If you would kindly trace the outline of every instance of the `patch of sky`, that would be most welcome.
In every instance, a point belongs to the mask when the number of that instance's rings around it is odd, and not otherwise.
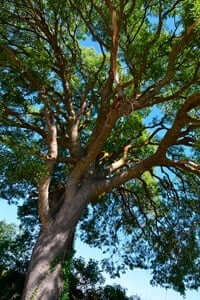
[[[165,27],[166,31],[171,33],[176,32],[177,34],[181,33],[183,29],[183,24],[182,26],[180,17],[176,16],[172,17],[167,17],[165,21]]]
[[[5,200],[1,198],[0,199],[0,208],[1,206],[0,213],[0,220],[3,220],[7,222],[8,223],[13,223],[17,225],[19,225],[20,222],[17,216],[17,206],[14,204],[7,204],[9,203]]]
[[[164,20],[163,25],[164,30],[169,33],[174,33],[175,31],[178,35],[183,29],[183,25],[181,23],[181,19],[179,16],[175,15],[176,16],[171,16],[167,15]],[[149,15],[147,18],[148,22],[149,20],[150,28],[151,28],[153,32],[157,30],[159,22],[159,17],[157,16]]]
[[[84,40],[80,40],[80,45],[84,48],[92,48],[98,53],[102,53],[101,48],[98,42],[94,40],[91,36],[88,36],[88,38]]]
[[[154,105],[149,115],[145,118],[144,122],[145,126],[153,125],[151,124],[158,120],[159,119],[157,118],[162,119],[164,115],[162,111],[156,106],[158,105]]]
[[[144,120],[144,125],[147,127],[149,127],[148,130],[151,135],[156,129],[160,128],[160,129],[156,135],[155,134],[154,138],[158,138],[160,140],[163,138],[166,133],[167,128],[165,127],[161,127],[161,126],[160,122],[163,120],[164,116],[164,114],[157,105],[154,105],[151,111],[148,115]]]

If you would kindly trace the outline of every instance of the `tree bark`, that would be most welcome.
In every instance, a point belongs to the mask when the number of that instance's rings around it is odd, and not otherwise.
[[[62,292],[63,283],[64,283],[62,276],[62,265],[64,261],[71,253],[76,225],[84,209],[87,205],[87,195],[84,195],[83,191],[80,191],[74,198],[68,197],[65,200],[55,219],[50,222],[46,227],[42,229],[35,246],[29,266],[25,282],[25,285],[23,293],[22,300],[59,300]]]

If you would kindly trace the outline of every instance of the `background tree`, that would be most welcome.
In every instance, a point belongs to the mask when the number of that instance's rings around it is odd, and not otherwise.
[[[31,244],[32,246],[31,237],[27,231],[17,232],[15,225],[11,224],[7,224],[3,221],[0,221],[0,283],[0,299],[4,300],[11,299],[16,300],[21,298],[22,291],[24,284],[25,273],[27,269],[28,263],[29,258],[30,260],[30,252],[32,249]]]
[[[0,184],[1,196],[10,200],[24,197],[26,206],[38,211],[41,228],[33,253],[27,276],[23,299],[58,299],[63,286],[62,263],[71,252],[76,225],[81,218],[81,237],[90,244],[101,247],[106,246],[109,254],[115,253],[114,260],[104,261],[104,266],[114,275],[118,275],[122,267],[134,267],[151,268],[153,272],[153,283],[158,283],[167,287],[171,286],[183,293],[186,287],[196,289],[199,285],[199,248],[198,239],[199,207],[199,143],[198,139],[200,123],[198,108],[200,102],[199,81],[199,19],[200,9],[198,1],[179,0],[175,1],[149,0],[126,1],[122,0],[89,1],[81,3],[71,0],[62,0],[57,3],[50,0],[1,1],[0,32],[1,138],[1,173]],[[99,50],[83,47],[84,40],[90,43],[93,39]]]

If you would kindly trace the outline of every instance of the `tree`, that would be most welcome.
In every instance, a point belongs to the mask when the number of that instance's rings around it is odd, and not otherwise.
[[[1,0],[0,31],[0,56],[1,156],[1,197],[9,200],[23,198],[34,211],[38,208],[38,216],[41,227],[28,270],[23,299],[58,299],[63,286],[62,264],[71,252],[76,225],[81,220],[82,239],[98,247],[106,246],[110,252],[121,254],[120,266],[111,260],[104,262],[104,266],[116,276],[123,266],[151,268],[153,272],[153,282],[169,287],[173,287],[183,293],[187,287],[196,289],[199,285],[198,266],[199,246],[197,228],[199,220],[198,192],[200,168],[199,145],[198,139],[200,123],[198,109],[200,96],[199,87],[199,20],[200,8],[197,0],[157,1],[142,0],[130,1],[121,0],[89,1],[60,0],[56,3],[50,0],[23,0],[9,1]],[[85,41],[90,43],[94,41],[98,50],[83,46]],[[151,119],[156,112],[158,117]],[[51,269],[52,262],[55,266]]]
[[[28,260],[30,257],[30,252],[32,243],[30,237],[26,231],[22,232],[17,232],[15,225],[11,224],[7,224],[3,221],[0,221],[0,255],[1,259],[0,268],[0,296],[1,300],[14,299],[16,300],[22,298],[20,297],[23,287],[24,283],[25,271],[27,270]]]
[[[27,269],[27,263],[30,258],[31,251],[33,247],[34,243],[32,240],[32,236],[25,230],[17,232],[16,228],[14,224],[8,224],[3,221],[0,221],[0,254],[1,260],[0,267],[2,270],[7,269],[12,270],[16,270],[22,273]]]

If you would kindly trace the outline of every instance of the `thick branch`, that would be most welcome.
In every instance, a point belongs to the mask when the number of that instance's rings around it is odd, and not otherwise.
[[[140,178],[142,174],[146,171],[159,164],[159,160],[157,156],[154,155],[147,159],[138,163],[133,167],[121,173],[110,178],[105,179],[97,182],[95,182],[95,196],[99,196],[101,194],[105,192],[109,192],[115,187],[119,186],[124,183],[131,179],[136,178]]]
[[[76,167],[75,168],[72,173],[72,178],[75,179],[79,179],[80,177],[83,173],[95,159],[100,152],[107,138],[110,134],[118,117],[117,111],[116,111],[111,108],[109,112],[105,118],[107,119],[103,120],[102,118],[102,124],[101,131],[97,131],[92,135],[90,140],[86,151],[87,154],[78,162]],[[100,128],[100,124],[98,124],[99,129]]]
[[[110,70],[110,74],[111,78],[113,78],[115,83],[119,85],[119,81],[117,67],[117,59],[119,43],[119,28],[117,20],[117,14],[116,10],[113,5],[111,0],[106,0],[107,4],[108,4],[111,16],[112,24],[112,39],[111,56],[110,63],[111,65]]]
[[[45,114],[47,129],[47,135],[48,153],[46,161],[46,173],[41,179],[38,187],[39,193],[38,208],[40,219],[41,222],[44,227],[46,226],[48,222],[50,217],[49,210],[50,210],[49,205],[49,187],[51,180],[51,176],[58,154],[57,133],[57,129],[53,119],[52,113],[50,111],[48,107],[48,103],[46,98],[45,89],[42,89],[40,93],[41,97],[43,100],[45,104]]]
[[[199,105],[200,101],[200,93],[197,93],[197,94],[190,96],[185,102],[182,107],[177,114],[174,122],[172,126],[167,132],[160,143],[159,148],[158,146],[157,153],[158,153],[162,156],[164,156],[167,150],[171,145],[175,144],[181,133],[181,129],[183,128],[185,124],[190,122],[190,118],[187,114],[188,111]]]

